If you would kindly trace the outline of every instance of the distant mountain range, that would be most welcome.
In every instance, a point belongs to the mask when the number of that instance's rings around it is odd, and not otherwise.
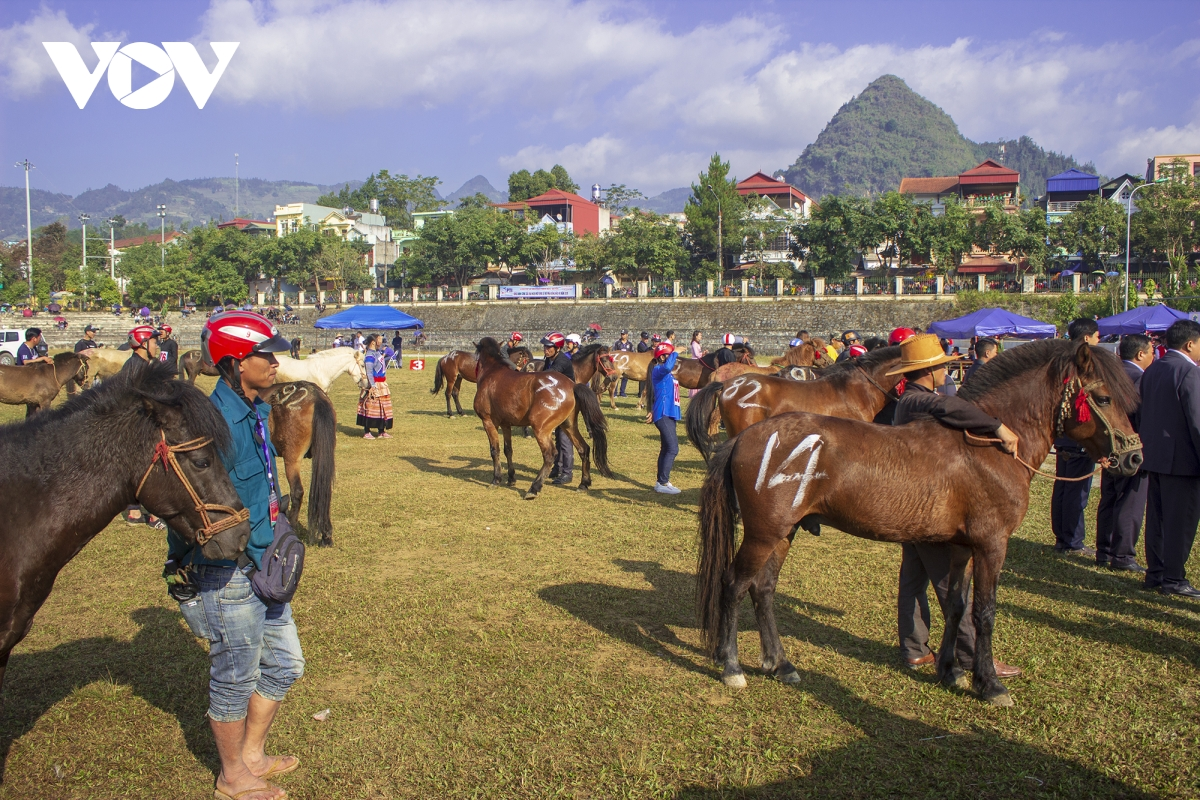
[[[952,118],[940,108],[913,91],[895,75],[884,75],[872,82],[860,94],[842,106],[817,137],[782,175],[783,179],[818,199],[827,194],[877,194],[897,189],[903,177],[955,176],[990,157],[1021,173],[1021,190],[1029,198],[1045,193],[1046,178],[1073,167],[1095,174],[1093,163],[1080,163],[1070,156],[1046,151],[1025,135],[1016,140],[976,143],[963,136]]]

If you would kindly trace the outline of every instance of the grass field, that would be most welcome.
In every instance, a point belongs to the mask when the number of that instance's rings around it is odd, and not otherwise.
[[[785,645],[803,680],[793,687],[756,674],[758,638],[748,600],[742,610],[740,648],[749,688],[728,691],[700,650],[692,609],[697,501],[704,465],[685,442],[674,475],[684,494],[672,499],[652,493],[657,434],[627,405],[609,416],[615,480],[598,476],[589,495],[550,486],[532,503],[520,499],[534,474],[536,446],[517,437],[518,489],[491,489],[487,441],[474,416],[446,420],[441,397],[430,397],[431,374],[392,374],[397,414],[393,440],[363,441],[352,427],[356,389],[344,378],[333,391],[340,418],[334,549],[311,549],[295,609],[308,669],[281,710],[271,742],[304,762],[298,772],[279,780],[293,798],[501,797],[1200,797],[1200,605],[1142,592],[1136,578],[1052,554],[1047,518],[1051,483],[1037,478],[1030,513],[1012,540],[1000,590],[995,654],[1026,672],[1007,683],[1017,706],[1001,710],[937,685],[932,671],[911,672],[898,664],[895,602],[899,549],[829,531],[818,538],[800,534],[781,578],[776,612]],[[27,639],[13,653],[3,691],[0,739],[7,763],[0,798],[210,798],[217,757],[206,721],[207,657],[188,631],[159,578],[165,547],[159,534],[118,522],[102,533],[65,569]]]

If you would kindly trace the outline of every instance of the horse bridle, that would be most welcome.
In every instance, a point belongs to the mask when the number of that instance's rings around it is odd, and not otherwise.
[[[165,471],[169,474],[174,469],[175,473],[193,501],[195,509],[201,517],[204,526],[197,532],[196,541],[198,545],[203,546],[215,536],[224,531],[233,528],[249,519],[249,511],[244,508],[240,511],[228,506],[204,503],[201,499],[184,472],[175,454],[179,452],[189,452],[203,448],[212,442],[212,438],[202,437],[174,445],[167,444],[164,431],[160,431],[161,439],[156,445],[152,459],[135,492],[135,499],[140,499],[140,493],[156,464],[161,460]],[[208,515],[209,510],[227,514],[225,518],[213,522]]]
[[[1093,414],[1097,417],[1108,439],[1109,445],[1109,453],[1106,459],[1110,466],[1116,466],[1123,455],[1142,448],[1140,437],[1136,434],[1127,434],[1114,428],[1093,398],[1091,392],[1101,385],[1100,380],[1085,385],[1079,376],[1075,375],[1064,380],[1063,392],[1056,415],[1055,428],[1057,438],[1063,436],[1066,419],[1073,417],[1076,422],[1085,423],[1091,420]]]
[[[882,387],[882,385],[876,381],[864,367],[856,361],[855,366],[872,385],[882,393],[890,400],[898,399],[898,395],[893,393],[896,390],[888,390]]]

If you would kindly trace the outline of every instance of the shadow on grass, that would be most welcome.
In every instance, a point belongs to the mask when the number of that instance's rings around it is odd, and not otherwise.
[[[830,676],[801,669],[797,691],[808,693],[863,733],[842,747],[815,753],[802,776],[763,785],[732,788],[687,787],[674,796],[680,800],[715,800],[719,798],[790,798],[957,797],[984,798],[1036,797],[1147,798],[1158,796],[1142,792],[1091,769],[1022,744],[1007,740],[986,729],[987,720],[970,732],[956,733],[895,714],[861,698]],[[980,718],[991,714],[981,705]]]
[[[548,587],[538,592],[542,599],[559,607],[605,634],[616,637],[676,666],[717,680],[720,674],[703,652],[679,639],[672,629],[693,629],[697,627],[693,609],[695,579],[692,574],[665,569],[658,562],[617,560],[612,562],[625,571],[642,574],[651,585],[650,589],[627,588],[598,583],[582,582]],[[868,663],[899,669],[898,650],[852,634],[817,619],[813,615],[843,617],[841,610],[803,602],[782,594],[776,594],[776,621],[781,634]],[[757,631],[757,626],[748,598],[739,607],[739,631]],[[931,682],[937,680],[932,673],[913,672],[913,679]],[[694,654],[695,659],[669,652],[668,646]],[[743,658],[744,666],[752,666]]]
[[[399,413],[406,415],[418,415],[425,416],[440,417],[448,420],[453,419],[446,415],[445,411],[437,411],[422,409],[406,409]],[[463,413],[461,416],[455,411],[453,418],[470,418],[473,420],[477,418],[472,408],[464,406]]]
[[[109,637],[88,638],[66,643],[46,651],[13,654],[8,664],[3,691],[3,709],[0,713],[0,779],[13,742],[29,731],[48,710],[78,689],[100,680],[130,687],[134,694],[177,719],[191,753],[214,772],[219,769],[219,760],[206,718],[209,664],[208,654],[183,625],[179,613],[158,607],[147,607],[132,612],[131,619],[141,627],[129,642]]]

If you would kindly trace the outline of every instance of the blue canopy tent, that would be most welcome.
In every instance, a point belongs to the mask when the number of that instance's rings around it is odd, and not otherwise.
[[[1057,331],[1055,325],[1028,318],[1000,308],[985,308],[959,318],[932,323],[928,331],[944,338],[964,339],[976,336],[984,337],[1013,336],[1024,338],[1043,338],[1055,336]]]
[[[340,329],[393,330],[420,329],[424,327],[422,321],[389,306],[357,305],[343,311],[317,320],[313,327],[320,329]]]
[[[1102,335],[1143,333],[1145,331],[1164,331],[1177,320],[1190,318],[1189,314],[1171,308],[1165,305],[1155,305],[1137,308],[1098,320],[1098,326]]]

